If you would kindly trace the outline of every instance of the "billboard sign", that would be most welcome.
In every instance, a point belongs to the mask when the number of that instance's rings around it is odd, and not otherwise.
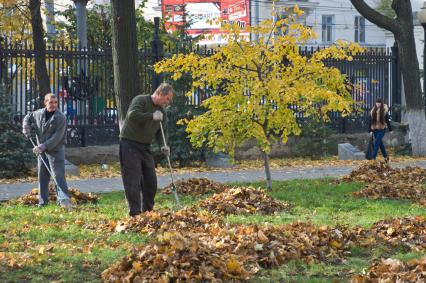
[[[195,36],[205,34],[204,39],[199,42],[202,44],[225,44],[226,40],[223,36],[224,32],[221,28],[222,24],[227,23],[236,23],[243,28],[250,24],[249,0],[163,0],[162,5],[162,11],[166,24],[166,28],[170,31],[175,30],[179,25],[183,25],[185,22],[189,23],[189,29],[187,29],[188,34]],[[242,33],[243,36],[249,36],[248,33]]]

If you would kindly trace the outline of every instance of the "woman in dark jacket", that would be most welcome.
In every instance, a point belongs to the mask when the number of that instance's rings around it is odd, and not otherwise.
[[[370,112],[370,121],[369,132],[374,135],[374,140],[373,159],[375,160],[378,154],[378,150],[380,149],[385,160],[387,163],[389,160],[389,158],[382,140],[383,140],[387,128],[391,133],[392,131],[389,113],[389,109],[387,105],[383,103],[382,98],[377,98],[375,105]]]

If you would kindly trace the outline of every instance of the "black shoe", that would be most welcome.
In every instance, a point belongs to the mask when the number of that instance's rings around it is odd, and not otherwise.
[[[385,159],[384,157],[385,163],[389,163],[389,157],[385,157]]]
[[[37,204],[38,209],[39,208],[45,207],[48,205],[46,204]]]

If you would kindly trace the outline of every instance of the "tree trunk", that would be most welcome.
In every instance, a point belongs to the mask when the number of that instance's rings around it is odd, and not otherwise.
[[[405,113],[405,117],[409,124],[409,136],[411,141],[412,151],[413,156],[425,156],[426,148],[426,124],[425,109],[420,109],[410,110],[408,109]]]
[[[269,157],[268,153],[264,152],[263,151],[264,159],[264,163],[266,178],[267,184],[267,188],[270,192],[272,189],[272,182],[270,168],[270,164]]]
[[[46,48],[44,38],[43,23],[41,15],[41,10],[40,8],[41,4],[41,0],[29,0],[29,7],[31,16],[32,36],[33,41],[34,45],[35,59],[35,70],[39,91],[39,99],[38,103],[40,108],[44,107],[44,95],[50,92],[50,81],[46,65]]]
[[[406,103],[406,109],[405,116],[409,124],[411,142],[414,156],[426,156],[426,119],[424,109],[424,102],[422,98],[419,65],[416,55],[416,50],[414,34],[413,16],[411,4],[410,0],[393,0],[392,8],[396,13],[396,20],[388,17],[379,13],[366,4],[363,0],[351,0],[352,3],[361,14],[370,21],[383,28],[392,32],[398,45],[398,53],[400,60]]]
[[[122,125],[131,101],[135,96],[139,94],[138,52],[137,47],[136,25],[135,8],[135,4],[134,0],[111,0],[112,18],[112,50],[113,60],[114,82],[114,88],[117,102],[120,130]]]
[[[404,84],[404,89],[406,106],[405,113],[403,113],[405,119],[409,125],[409,134],[412,147],[412,154],[415,156],[426,156],[426,120],[424,104],[422,97],[420,78],[419,64],[416,55],[416,47],[413,33],[406,32],[396,39],[398,46],[398,55],[400,59],[401,68]]]

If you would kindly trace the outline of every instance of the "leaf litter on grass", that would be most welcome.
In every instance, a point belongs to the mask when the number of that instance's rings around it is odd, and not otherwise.
[[[150,233],[157,232],[163,230],[193,230],[207,225],[213,223],[222,224],[223,216],[231,214],[252,214],[256,213],[271,214],[285,210],[289,208],[289,204],[284,202],[278,201],[266,194],[264,190],[247,187],[240,187],[236,188],[228,188],[224,191],[214,195],[192,206],[188,207],[176,212],[166,211],[153,211],[144,213],[132,218],[127,218],[117,222],[113,221],[105,226],[104,224],[94,228],[97,229],[119,232],[126,232],[128,231]]]
[[[354,192],[353,195],[357,197],[363,197],[375,199],[387,198],[388,199],[402,199],[411,200],[423,206],[426,206],[426,190],[423,185],[426,181],[426,170],[418,167],[392,168],[387,164],[382,162],[370,162],[361,166],[343,178],[343,181],[348,182],[362,182],[367,183],[366,187],[358,192]]]
[[[207,281],[218,282],[234,280],[244,281],[256,274],[260,267],[271,268],[281,265],[290,260],[299,259],[309,262],[342,263],[350,253],[349,248],[355,246],[370,246],[379,241],[384,240],[395,245],[399,243],[388,237],[380,237],[380,231],[385,231],[393,237],[397,236],[389,232],[397,229],[402,242],[413,239],[412,243],[418,244],[419,240],[408,235],[425,234],[424,218],[414,218],[410,220],[401,220],[404,225],[391,221],[373,226],[371,231],[360,228],[330,227],[324,226],[318,227],[310,223],[296,222],[292,224],[277,226],[266,225],[260,226],[255,225],[243,226],[224,224],[222,216],[231,213],[274,213],[283,207],[256,211],[251,207],[264,206],[274,207],[274,199],[268,196],[265,191],[252,188],[243,187],[231,189],[216,194],[193,206],[175,213],[163,211],[145,213],[137,217],[109,224],[107,228],[111,231],[130,231],[156,234],[154,240],[143,246],[135,246],[130,254],[103,272],[102,277],[105,282],[125,281],[130,282],[168,282]],[[413,230],[411,222],[424,222]]]
[[[296,222],[296,223],[278,226],[266,225],[234,226],[222,228],[212,224],[206,232],[181,231],[165,232],[159,235],[150,243],[141,247],[137,247],[127,256],[107,269],[102,274],[102,279],[106,282],[221,282],[232,280],[243,281],[257,273],[260,268],[272,268],[281,265],[290,260],[301,259],[307,262],[326,262],[341,263],[345,255],[358,236],[354,231],[324,226],[318,227],[309,223]]]
[[[342,264],[350,254],[350,249],[354,247],[371,247],[381,242],[387,243],[393,246],[407,246],[416,251],[425,250],[426,222],[423,216],[392,219],[380,221],[374,224],[371,229],[341,227],[317,226],[311,223],[297,222],[290,224],[273,226],[269,224],[244,226],[240,225],[219,225],[213,222],[205,224],[202,229],[179,230],[172,228],[168,231],[165,226],[154,240],[144,246],[136,247],[132,250],[131,254],[108,268],[102,274],[103,282],[201,282],[205,281],[218,282],[225,282],[230,280],[243,281],[253,276],[262,268],[274,268],[293,260],[302,260],[308,263],[321,263]],[[367,281],[354,281],[355,282],[383,282],[384,281]],[[400,281],[404,282],[425,282],[423,281]],[[357,276],[357,280],[365,277]]]
[[[250,187],[239,187],[229,189],[203,200],[196,204],[177,213],[165,212],[149,212],[134,218],[115,223],[115,231],[130,231],[155,233],[156,238],[145,246],[135,247],[132,253],[103,272],[102,277],[105,282],[123,281],[132,282],[156,281],[161,282],[200,282],[205,281],[220,282],[232,280],[246,280],[256,274],[260,267],[265,268],[277,267],[291,260],[302,260],[309,262],[343,263],[350,254],[350,248],[358,246],[371,247],[380,242],[394,246],[408,246],[415,251],[424,250],[426,229],[425,218],[420,216],[385,220],[375,223],[371,229],[340,227],[331,228],[326,226],[318,227],[310,223],[296,222],[291,224],[276,226],[266,224],[261,226],[255,225],[245,226],[223,223],[223,218],[218,218],[217,215],[262,213],[271,214],[288,208],[288,204],[277,201],[261,190]],[[410,178],[417,178],[413,174]]]

